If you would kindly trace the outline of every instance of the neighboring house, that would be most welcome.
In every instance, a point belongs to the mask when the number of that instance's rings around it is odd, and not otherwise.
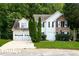
[[[56,40],[56,36],[55,38],[56,33],[66,34],[69,33],[70,30],[67,26],[67,19],[66,21],[63,15],[63,14],[58,11],[56,12],[55,13],[51,15],[45,14],[35,14],[33,15],[36,22],[38,22],[39,16],[41,19],[42,28],[41,26],[42,34],[44,34],[48,37],[45,38],[50,41],[52,41]],[[31,40],[30,36],[29,35],[28,22],[29,21],[23,18],[22,20],[16,20],[12,29],[13,33],[13,40]]]
[[[31,40],[29,33],[28,20],[24,18],[20,19],[22,20],[17,20],[19,19],[16,20],[12,29],[13,33],[13,40],[27,40],[27,41]]]
[[[33,15],[35,20],[36,20],[37,23],[40,16],[41,20],[42,28],[41,26],[42,33],[46,35],[47,36],[46,39],[50,41],[52,41],[56,40],[56,36],[55,38],[57,32],[58,33],[65,34],[69,33],[70,30],[67,26],[67,20],[65,20],[64,15],[58,11],[53,14],[51,15],[46,14],[48,15],[44,14],[35,14]]]

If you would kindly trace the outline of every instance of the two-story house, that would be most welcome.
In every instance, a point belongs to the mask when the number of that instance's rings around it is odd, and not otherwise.
[[[51,15],[45,14],[35,14],[33,15],[36,22],[38,22],[39,16],[41,19],[41,26],[42,24],[41,28],[42,32],[41,30],[42,34],[44,34],[48,37],[45,38],[50,41],[52,41],[56,40],[55,34],[56,35],[58,33],[65,34],[69,33],[70,30],[67,25],[67,20],[65,20],[64,15],[58,11],[56,12],[55,13]],[[24,18],[21,20],[16,20],[12,29],[13,33],[13,40],[31,40],[29,33],[28,20]]]

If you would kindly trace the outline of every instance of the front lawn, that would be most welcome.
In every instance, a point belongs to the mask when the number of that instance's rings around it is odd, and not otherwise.
[[[65,41],[42,41],[38,43],[34,43],[37,48],[59,48],[72,49],[79,49],[79,42],[77,42],[71,41],[73,42]]]
[[[1,46],[6,43],[12,40],[6,39],[0,39],[0,46]]]

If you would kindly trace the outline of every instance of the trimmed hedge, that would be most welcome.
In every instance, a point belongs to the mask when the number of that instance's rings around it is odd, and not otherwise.
[[[45,41],[46,39],[46,35],[44,34],[42,34],[42,39],[40,40]]]
[[[68,34],[56,34],[56,40],[61,41],[69,41],[70,37],[70,35]]]

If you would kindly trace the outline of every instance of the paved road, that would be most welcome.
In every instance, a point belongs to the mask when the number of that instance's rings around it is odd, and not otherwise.
[[[7,51],[2,52],[0,49],[0,55],[7,56],[79,56],[79,50],[74,50],[60,49],[15,49],[13,52],[13,50],[9,50],[6,52]]]

